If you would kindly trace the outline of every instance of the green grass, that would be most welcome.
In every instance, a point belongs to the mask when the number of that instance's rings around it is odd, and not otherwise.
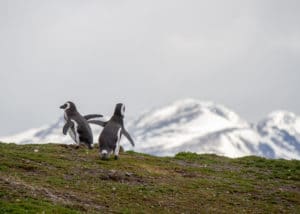
[[[44,145],[20,145],[0,143],[0,213],[234,213],[299,213],[300,207],[300,161],[272,160],[256,157],[249,157],[233,159],[212,155],[199,155],[192,153],[179,153],[173,158],[155,157],[130,151],[121,154],[119,160],[100,161],[97,150],[88,151],[84,148],[76,149],[72,146],[50,144]]]

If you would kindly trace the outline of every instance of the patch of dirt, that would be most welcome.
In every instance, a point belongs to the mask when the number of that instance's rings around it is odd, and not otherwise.
[[[149,173],[154,174],[161,175],[165,175],[165,176],[170,174],[168,170],[161,168],[157,166],[147,165],[149,164],[139,164],[139,166],[142,170],[143,169]]]
[[[109,171],[100,175],[100,179],[105,180],[109,180],[122,183],[133,184],[142,184],[146,183],[145,180],[142,179],[142,177],[138,176],[135,174],[130,172],[126,172],[114,170],[109,170]]]
[[[80,145],[76,144],[61,144],[60,146],[67,149],[72,150],[84,149],[88,147],[87,146],[83,144],[78,144]]]
[[[189,162],[181,160],[175,160],[177,161],[172,161],[179,165],[184,166],[186,166],[198,168],[206,168],[209,166],[206,164],[200,164],[193,162]]]
[[[35,172],[37,169],[37,167],[31,165],[25,164],[21,165],[18,165],[17,168],[27,171]]]
[[[281,186],[279,189],[279,191],[284,192],[295,192],[300,193],[300,186],[292,185],[286,186],[288,185],[283,185],[285,186]]]
[[[121,183],[132,184],[134,185],[139,184],[143,184],[148,182],[143,178],[142,177],[137,175],[134,173],[126,171],[115,170],[111,170],[103,169],[97,168],[99,169],[84,169],[84,172],[83,172],[85,175],[93,177],[95,179],[99,178],[102,180],[117,182]],[[70,175],[66,175],[65,177],[67,180],[71,180],[73,175],[74,175],[80,172],[74,172]]]
[[[183,169],[175,169],[174,171],[182,176],[182,177],[191,178],[204,177],[199,174],[200,173],[195,172],[191,172],[187,170]]]

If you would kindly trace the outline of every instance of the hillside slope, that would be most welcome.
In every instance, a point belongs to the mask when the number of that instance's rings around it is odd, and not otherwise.
[[[96,148],[89,152],[84,148],[77,149],[70,145],[49,144],[39,145],[20,145],[0,143],[0,213],[53,213],[183,213],[197,213],[201,212],[220,213],[297,213],[300,209],[300,161],[276,160],[271,160],[255,157],[248,157],[233,159],[211,155],[198,155],[190,153],[180,153],[173,158],[157,157],[130,152],[122,153],[119,161],[112,160],[104,161],[99,160]]]

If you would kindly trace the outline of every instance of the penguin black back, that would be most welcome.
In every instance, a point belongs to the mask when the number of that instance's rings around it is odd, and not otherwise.
[[[121,103],[117,103],[115,108],[114,113],[110,120],[106,122],[93,120],[88,122],[104,127],[98,139],[99,141],[99,150],[100,158],[103,159],[108,159],[111,153],[114,153],[115,157],[115,159],[119,159],[118,158],[120,146],[121,135],[122,137],[123,133],[134,147],[134,143],[128,132],[126,130],[124,126],[125,106],[125,105]]]
[[[93,138],[92,131],[88,122],[87,121],[88,119],[98,117],[102,117],[102,115],[95,115],[97,114],[83,116],[78,112],[76,107],[74,103],[70,101],[68,101],[63,105],[59,107],[65,111],[64,118],[66,122],[66,123],[63,128],[63,134],[67,134],[67,132],[68,132],[72,139],[78,144],[82,143],[86,144],[91,150],[93,143]]]

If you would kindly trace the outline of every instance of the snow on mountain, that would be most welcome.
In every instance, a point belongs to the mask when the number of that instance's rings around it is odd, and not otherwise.
[[[196,138],[207,135],[211,133],[216,133],[222,130],[228,130],[238,128],[246,128],[250,126],[245,120],[240,119],[238,115],[222,106],[207,102],[200,102],[190,99],[186,99],[174,103],[165,107],[156,109],[145,113],[140,117],[129,124],[130,130],[137,141],[136,151],[145,151],[152,154],[161,155],[172,155],[177,148],[192,146],[192,145]]]
[[[277,111],[270,114],[264,119],[258,123],[257,127],[257,131],[261,137],[261,141],[268,142],[274,151],[274,155],[271,155],[272,158],[276,158],[278,157],[288,159],[300,159],[300,117],[295,115],[295,114],[290,112],[284,111]]]
[[[188,151],[200,153],[215,153],[232,157],[247,155],[252,153],[239,148],[237,140],[239,138],[233,135],[233,133],[251,131],[251,125],[241,118],[235,113],[227,109],[226,107],[209,102],[202,102],[191,99],[186,99],[175,102],[165,107],[156,109],[145,113],[140,117],[130,123],[130,132],[136,137],[137,145],[135,149],[137,151],[163,156],[173,155],[181,151]],[[251,137],[256,137],[254,133],[250,133]]]
[[[0,140],[4,142],[13,142],[19,144],[36,144],[57,143],[68,144],[72,144],[75,142],[67,135],[68,136],[63,135],[62,130],[63,125],[64,126],[65,122],[63,118],[64,117],[60,117],[55,123],[48,125],[43,126],[39,128],[33,129],[28,130],[15,135],[4,137],[0,137]],[[94,135],[94,142],[96,142],[101,129],[97,126],[92,126],[92,128]]]
[[[223,106],[208,102],[202,102],[191,99],[186,99],[175,102],[162,108],[158,108],[145,113],[135,120],[130,122],[130,131],[137,140],[135,151],[162,156],[172,156],[181,151],[187,151],[199,153],[214,153],[220,155],[231,157],[240,157],[250,155],[256,155],[271,158],[300,159],[299,119],[294,114],[285,112],[276,112],[270,115],[256,126],[251,124],[240,118],[237,114]],[[126,145],[124,149],[130,149]]]
[[[127,126],[137,145],[133,149],[128,141],[123,136],[122,144],[126,150],[131,150],[159,156],[172,156],[179,152],[186,151],[201,153],[211,153],[231,157],[239,157],[251,155],[256,155],[271,158],[300,159],[300,118],[292,113],[284,111],[273,112],[264,119],[260,121],[257,125],[253,125],[242,119],[237,114],[225,107],[211,102],[202,102],[192,99],[186,99],[177,101],[166,106],[148,111],[133,120],[128,121]],[[73,143],[70,137],[62,135],[63,118],[62,118],[52,125],[30,130],[16,135],[0,139],[5,142],[15,142],[20,144],[35,143],[64,143],[68,144]],[[94,134],[94,141],[96,142],[101,129],[96,126],[92,126]]]

